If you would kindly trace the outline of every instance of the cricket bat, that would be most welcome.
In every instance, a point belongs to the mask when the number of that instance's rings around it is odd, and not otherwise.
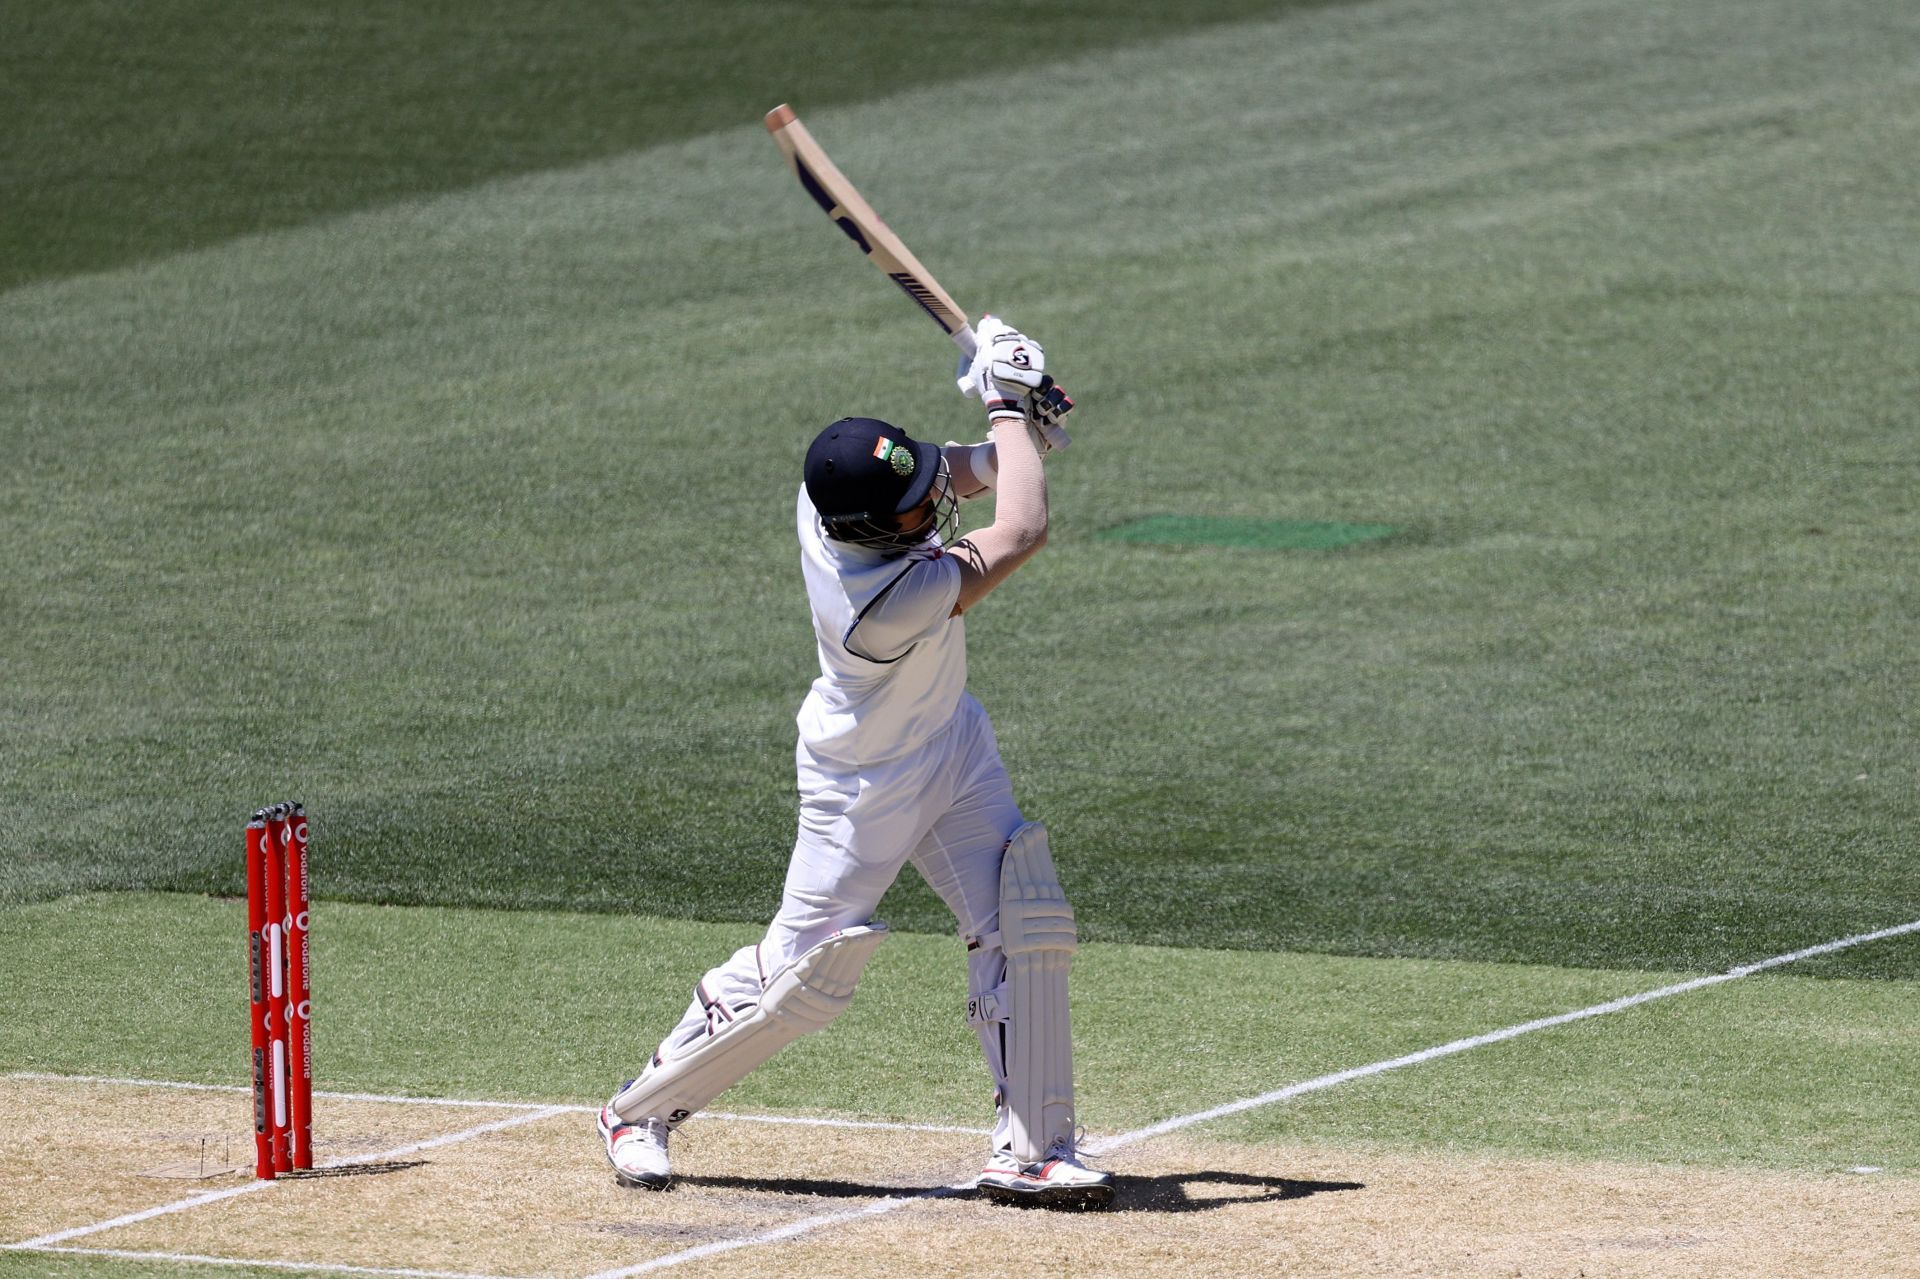
[[[765,115],[765,126],[805,191],[876,267],[904,291],[953,341],[965,359],[971,361],[977,349],[972,324],[967,315],[836,166],[787,104],[782,104]],[[1064,448],[1070,439],[1056,421],[1045,426],[1048,438],[1055,448]]]

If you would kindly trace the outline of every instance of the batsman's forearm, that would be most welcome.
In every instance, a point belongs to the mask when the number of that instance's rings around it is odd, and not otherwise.
[[[1014,544],[1024,549],[1037,550],[1045,540],[1048,523],[1047,493],[1044,466],[1021,418],[1004,416],[994,420],[991,431],[997,463],[995,520],[989,531],[1002,529]]]
[[[950,549],[961,566],[961,588],[952,612],[959,616],[998,586],[1045,544],[1048,519],[1045,477],[1042,463],[1022,419],[1009,416],[993,426],[992,434],[999,467],[995,519],[992,525],[964,538]]]

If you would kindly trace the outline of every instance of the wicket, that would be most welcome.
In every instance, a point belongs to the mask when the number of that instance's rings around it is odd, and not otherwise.
[[[309,926],[310,895],[308,822],[303,805],[288,802],[257,810],[246,828],[252,1076],[257,1179],[272,1179],[281,1173],[312,1168],[312,1066]]]

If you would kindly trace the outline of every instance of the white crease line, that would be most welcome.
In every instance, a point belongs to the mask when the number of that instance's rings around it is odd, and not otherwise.
[[[68,1241],[272,1188],[282,1183],[276,1180],[258,1180],[243,1185],[204,1193],[94,1224],[68,1229],[3,1247],[14,1250],[39,1250]],[[371,1155],[353,1156],[327,1161],[321,1168],[336,1168],[383,1161],[464,1141],[474,1137],[547,1118],[567,1111],[565,1107],[548,1107]]]
[[[1089,1156],[1101,1155],[1134,1143],[1203,1122],[1276,1103],[1341,1084],[1519,1037],[1537,1031],[1632,1008],[1649,1002],[1736,980],[1765,970],[1874,941],[1920,931],[1920,919],[1909,923],[1832,941],[1680,983],[1432,1047],[1392,1059],[1325,1075],[1256,1096],[1167,1120],[1139,1129],[1089,1143],[1083,1148]]]
[[[922,1201],[963,1193],[973,1187],[974,1179],[901,1196],[879,1199],[859,1208],[809,1218],[743,1238],[705,1244],[629,1266],[595,1273],[586,1279],[624,1279],[752,1246],[782,1242],[829,1226],[861,1219],[877,1217]]]
[[[320,1167],[333,1168],[382,1161],[462,1142],[474,1137],[571,1112],[572,1107],[551,1106],[534,1111],[476,1126],[459,1132],[425,1140],[374,1155],[346,1157],[325,1163]]]
[[[229,1093],[250,1093],[250,1085],[216,1084],[130,1077],[117,1077],[17,1071],[6,1074],[4,1078],[32,1082],[69,1083]],[[374,1102],[387,1104],[532,1110],[551,1108],[545,1103],[421,1097],[359,1093],[315,1091],[315,1098]]]
[[[168,1252],[68,1247],[46,1247],[34,1250],[42,1253],[188,1264],[287,1270],[369,1276],[391,1276],[403,1279],[505,1279],[500,1276],[420,1269],[364,1267],[336,1263],[251,1259]]]
[[[73,1239],[162,1216],[265,1190],[277,1183],[270,1181],[256,1181],[243,1185],[205,1193],[100,1223],[65,1230],[27,1240],[0,1246],[8,1250],[36,1251]]]
[[[1093,1156],[1207,1120],[1282,1101],[1310,1092],[1574,1021],[1609,1013],[1744,977],[1768,969],[1874,941],[1920,931],[1920,919],[1910,923],[1835,940],[1710,975],[1571,1012],[1545,1018],[1315,1079],[1087,1144],[1084,1153]],[[885,1214],[917,1202],[953,1194],[971,1187],[971,1181],[902,1197],[879,1199],[861,1208],[811,1218],[740,1239],[701,1245],[630,1266],[591,1275],[587,1279],[624,1279],[741,1248],[781,1242],[836,1224]]]
[[[861,1130],[904,1131],[990,1136],[991,1128],[880,1121],[865,1121],[803,1116],[788,1116],[703,1110],[699,1118],[732,1122]],[[316,1091],[315,1098],[322,1099],[405,1105],[508,1109],[598,1115],[599,1106],[471,1099],[435,1098],[350,1092]],[[33,1082],[69,1083],[249,1094],[249,1085],[214,1084],[125,1077],[112,1077],[19,1071],[6,1073],[2,1078]]]

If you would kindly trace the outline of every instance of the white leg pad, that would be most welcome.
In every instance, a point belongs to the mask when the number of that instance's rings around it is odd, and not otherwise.
[[[886,924],[876,921],[869,925],[845,929],[808,950],[768,981],[757,1003],[746,1009],[733,1009],[733,1019],[720,1023],[706,1036],[654,1063],[610,1103],[614,1112],[629,1123],[661,1118],[672,1129],[699,1111],[794,1040],[825,1027],[849,1006],[855,987],[871,955],[888,934]]]
[[[1063,1141],[1071,1150],[1075,1129],[1072,1045],[1068,1000],[1069,968],[1078,943],[1074,917],[1057,877],[1043,824],[1029,822],[1016,830],[1007,845],[1001,871],[999,939],[1007,961],[1003,1016],[1006,1121],[1011,1152],[1025,1164],[1045,1160],[1050,1149]]]

